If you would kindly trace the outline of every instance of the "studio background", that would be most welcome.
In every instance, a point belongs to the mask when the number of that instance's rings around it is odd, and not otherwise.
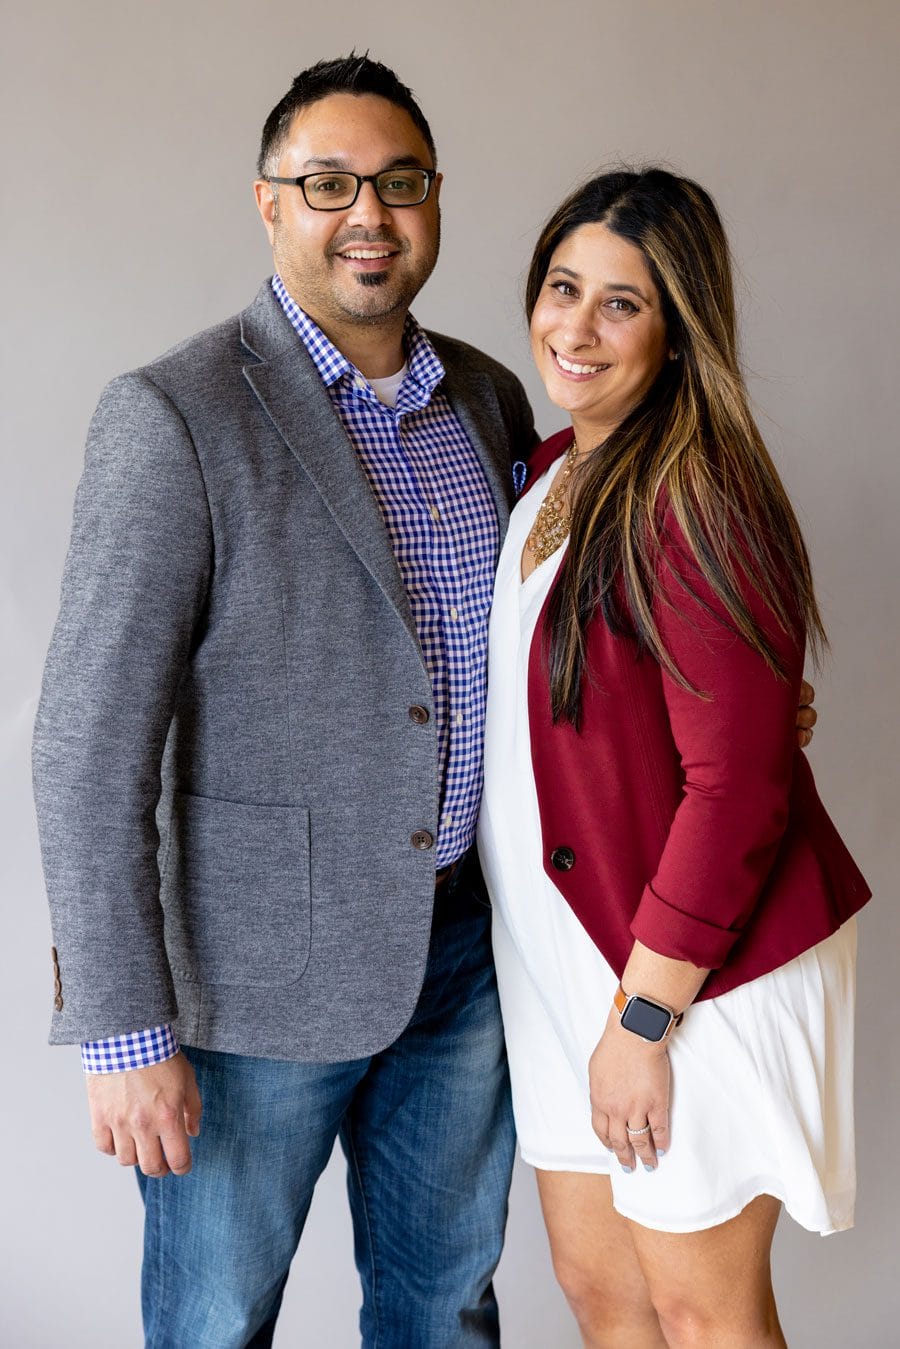
[[[897,557],[898,148],[900,8],[893,0],[573,0],[548,6],[535,0],[313,4],[283,0],[38,1],[28,7],[6,3],[2,87],[4,159],[3,486],[0,495],[0,756],[0,871],[5,918],[0,995],[5,1044],[0,1271],[0,1343],[19,1349],[124,1349],[138,1344],[139,1203],[133,1179],[92,1149],[77,1050],[46,1048],[51,995],[50,942],[30,793],[29,740],[89,418],[105,381],[249,303],[271,262],[250,189],[261,123],[296,71],[320,58],[368,48],[413,86],[433,127],[444,177],[442,261],[414,309],[420,321],[485,348],[523,376],[545,434],[561,425],[531,370],[520,304],[524,271],[538,228],[563,194],[592,171],[620,160],[662,161],[707,185],[723,209],[739,266],[745,357],[759,419],[804,524],[833,651],[816,680],[821,724],[810,754],[824,800],[876,893],[861,919],[857,1083],[860,1186],[856,1230],[824,1240],[783,1219],[776,1241],[775,1280],[790,1345],[882,1349],[900,1343],[896,1240],[900,1168],[894,1136],[900,1109],[896,815],[898,802]],[[358,1295],[340,1158],[334,1158],[320,1186],[288,1290],[276,1344],[354,1349]],[[505,1344],[515,1349],[575,1349],[579,1339],[551,1273],[530,1171],[517,1169],[508,1244],[498,1276]]]

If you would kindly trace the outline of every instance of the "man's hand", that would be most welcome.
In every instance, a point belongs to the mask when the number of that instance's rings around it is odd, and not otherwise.
[[[158,1178],[171,1173],[182,1176],[191,1170],[190,1137],[198,1137],[200,1130],[201,1102],[193,1069],[181,1052],[164,1062],[147,1067],[105,1074],[88,1074],[87,1087],[93,1137],[98,1150],[116,1158],[122,1166],[139,1165],[145,1175]]]
[[[817,720],[817,714],[812,706],[815,696],[815,689],[805,680],[801,682],[800,701],[796,721],[796,730],[798,743],[801,749],[805,749],[810,743],[813,736],[813,729]]]

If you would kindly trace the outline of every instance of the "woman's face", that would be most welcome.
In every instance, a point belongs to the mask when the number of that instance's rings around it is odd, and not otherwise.
[[[551,400],[571,415],[576,437],[583,449],[600,442],[625,418],[652,385],[670,354],[660,299],[640,249],[597,222],[581,226],[566,237],[553,254],[530,323],[532,354]]]

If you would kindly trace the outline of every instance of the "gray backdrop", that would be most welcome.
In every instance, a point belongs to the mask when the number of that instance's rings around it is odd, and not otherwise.
[[[416,307],[418,319],[484,347],[524,376],[546,433],[561,424],[532,376],[519,306],[523,271],[539,225],[564,192],[592,170],[619,158],[664,160],[708,185],[726,215],[739,262],[746,359],[760,420],[803,518],[834,652],[817,681],[822,724],[811,753],[823,795],[877,894],[861,921],[858,1080],[860,1190],[857,1230],[823,1241],[783,1220],[776,1244],[776,1282],[792,1346],[900,1345],[895,1215],[898,1199],[897,912],[893,831],[897,801],[897,266],[898,45],[900,8],[895,0],[586,0],[365,4],[230,0],[38,0],[26,9],[9,2],[2,78],[4,158],[3,486],[0,504],[2,886],[7,912],[0,993],[5,1037],[0,1342],[10,1346],[137,1346],[138,1203],[132,1178],[92,1150],[76,1051],[45,1048],[51,991],[49,943],[29,789],[28,746],[43,657],[53,619],[86,423],[105,380],[248,303],[270,263],[249,190],[260,125],[299,67],[357,46],[392,64],[420,95],[436,136],[445,181],[443,260]],[[288,1290],[278,1344],[353,1348],[358,1300],[340,1167],[334,1159],[321,1185]],[[508,1245],[499,1276],[506,1344],[518,1349],[576,1346],[579,1340],[551,1275],[530,1172],[517,1173]]]

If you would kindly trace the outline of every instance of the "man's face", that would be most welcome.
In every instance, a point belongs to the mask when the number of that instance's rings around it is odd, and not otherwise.
[[[314,210],[306,203],[301,187],[291,185],[273,186],[260,179],[256,184],[257,202],[273,247],[275,265],[293,299],[327,331],[355,325],[376,325],[405,312],[433,269],[439,246],[439,174],[426,201],[416,207],[387,207],[378,199],[372,183],[363,183],[355,204],[341,211]],[[401,167],[433,168],[433,161],[422,136],[405,110],[378,96],[332,94],[300,110],[295,117],[277,169],[277,176],[294,177],[334,168],[367,175]]]

